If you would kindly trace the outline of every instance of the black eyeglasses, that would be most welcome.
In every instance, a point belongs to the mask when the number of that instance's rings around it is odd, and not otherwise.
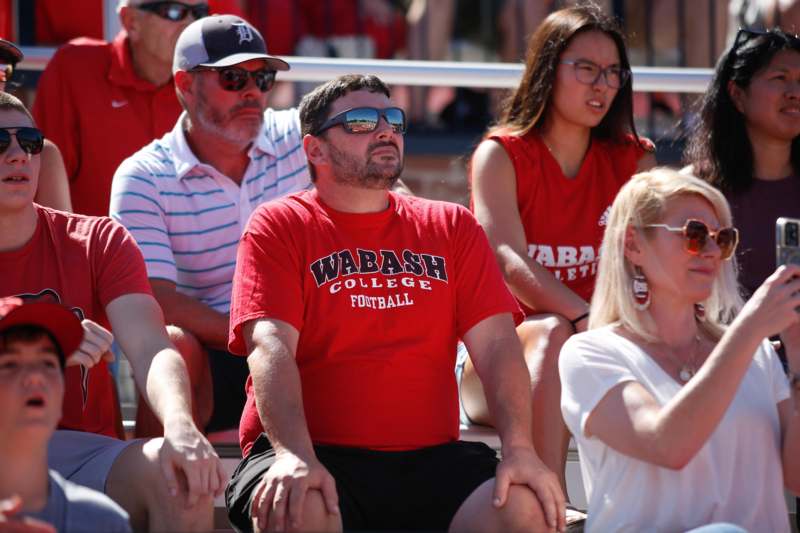
[[[576,60],[564,60],[560,61],[561,64],[572,65],[575,73],[576,80],[583,84],[592,85],[598,82],[601,76],[603,77],[607,86],[614,89],[620,89],[626,84],[631,74],[630,70],[614,65],[602,68],[597,64],[591,61],[582,59]]]
[[[12,135],[16,137],[18,143],[22,150],[29,154],[33,155],[38,154],[42,151],[44,142],[44,137],[40,130],[30,127],[20,127],[18,128],[0,128],[0,154],[4,153],[10,146]],[[16,130],[13,134],[11,130]]]
[[[134,6],[137,9],[153,13],[164,19],[174,22],[178,22],[184,20],[190,12],[195,20],[209,16],[209,4],[203,4],[191,5],[175,1],[156,1],[152,2],[147,2]]]
[[[407,127],[405,114],[403,110],[397,107],[392,107],[381,109],[370,107],[357,107],[342,112],[329,119],[319,128],[312,135],[318,135],[335,126],[340,125],[349,133],[354,134],[370,133],[377,129],[381,117],[383,117],[392,128],[395,133],[404,134]]]
[[[684,238],[686,251],[694,255],[698,255],[704,250],[709,238],[713,239],[720,250],[721,259],[726,260],[732,257],[738,243],[739,237],[737,228],[731,227],[720,228],[718,231],[711,231],[705,223],[699,220],[693,219],[688,219],[683,227],[674,227],[664,224],[651,224],[642,227],[647,228],[662,228],[672,232],[681,233]]]
[[[237,67],[232,66],[219,68],[209,67],[195,67],[192,71],[213,71],[218,73],[218,80],[221,88],[227,91],[240,91],[246,86],[249,76],[253,79],[257,88],[262,92],[268,92],[274,85],[276,77],[276,71],[266,68],[250,71]]]

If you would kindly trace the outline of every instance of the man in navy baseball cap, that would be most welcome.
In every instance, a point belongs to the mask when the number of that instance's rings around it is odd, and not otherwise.
[[[198,67],[226,67],[255,59],[263,59],[268,67],[275,71],[285,71],[290,69],[288,63],[274,56],[268,55],[265,41],[257,29],[241,18],[231,15],[220,15],[204,18],[194,22],[181,33],[177,42],[174,56],[173,73],[180,70],[189,71]]]
[[[277,71],[289,70],[288,63],[269,54],[264,38],[252,25],[234,15],[217,15],[197,20],[186,27],[178,38],[174,52],[173,69],[176,92],[184,110],[171,132],[133,154],[119,166],[112,183],[111,215],[129,229],[142,248],[152,289],[164,312],[170,335],[189,367],[198,419],[209,434],[237,428],[246,398],[244,391],[249,371],[245,360],[230,354],[226,349],[231,288],[238,243],[250,213],[261,203],[311,186],[296,109],[276,111],[267,107]],[[159,433],[158,422],[143,401],[137,411],[137,431],[141,437]],[[179,213],[190,216],[148,217],[154,204],[167,213]],[[161,175],[159,180],[137,180],[136,176]]]

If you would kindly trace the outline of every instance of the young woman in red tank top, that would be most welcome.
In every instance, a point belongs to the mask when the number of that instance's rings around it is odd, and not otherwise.
[[[585,330],[606,214],[619,188],[638,170],[655,165],[651,143],[638,139],[633,122],[630,68],[623,37],[616,23],[594,6],[580,6],[553,12],[530,38],[522,81],[506,105],[502,118],[477,148],[471,162],[472,209],[489,237],[508,284],[528,316],[517,329],[524,348],[532,382],[533,442],[543,461],[559,476],[566,495],[565,468],[569,434],[561,416],[558,359],[561,346],[572,333]],[[468,418],[476,424],[493,424],[475,369],[466,360],[461,385],[462,404]]]

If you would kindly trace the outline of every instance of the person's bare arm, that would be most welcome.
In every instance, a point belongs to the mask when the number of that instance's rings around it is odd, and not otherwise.
[[[495,496],[495,505],[500,506],[504,505],[509,485],[515,484],[527,485],[535,492],[543,508],[548,525],[562,532],[565,527],[565,500],[557,476],[547,468],[537,455],[532,442],[530,391],[527,368],[523,357],[522,348],[510,313],[503,313],[486,318],[474,326],[465,334],[463,339],[484,389],[487,402],[502,443],[502,460],[496,471]]]
[[[485,231],[499,263],[506,282],[513,294],[528,306],[542,312],[555,312],[569,319],[573,319],[585,313],[589,304],[555,278],[547,269],[528,256],[525,234],[517,205],[516,180],[513,164],[503,147],[494,141],[486,140],[479,145],[472,159],[472,182],[475,216]],[[585,320],[580,325],[585,328]]]
[[[321,491],[330,515],[339,515],[338,502],[334,479],[318,460],[314,452],[303,409],[301,380],[295,357],[299,333],[294,327],[283,321],[271,319],[260,319],[245,323],[243,329],[256,404],[261,422],[267,436],[276,453],[276,460],[252,493],[251,514],[257,530],[287,530],[288,526],[295,530],[302,529],[302,509],[308,489]]]
[[[229,315],[221,313],[192,297],[177,291],[176,285],[173,281],[155,278],[149,279],[155,297],[163,312],[166,323],[177,326],[191,333],[205,346],[209,346],[215,349],[227,351]]]
[[[791,384],[791,397],[779,403],[778,407],[781,425],[782,443],[782,458],[783,474],[785,487],[796,495],[800,494],[800,382],[794,380]],[[790,375],[797,375],[800,371],[800,325],[796,324],[781,333],[781,340],[785,349]]]
[[[159,453],[163,473],[172,493],[177,494],[180,486],[175,471],[183,472],[188,490],[188,503],[193,506],[201,495],[220,495],[224,489],[226,476],[219,459],[212,446],[194,424],[192,416],[190,387],[188,374],[182,358],[168,338],[161,311],[155,299],[147,294],[128,294],[113,299],[106,307],[106,312],[119,345],[131,364],[138,388],[164,427],[164,442]]]
[[[800,303],[800,280],[791,277],[800,274],[800,267],[794,266],[777,270],[751,298],[720,340],[698,372],[673,399],[662,407],[639,382],[631,381],[618,384],[608,391],[588,417],[585,428],[586,435],[597,437],[611,447],[634,458],[668,468],[680,469],[690,461],[708,440],[729,407],[760,343],[764,338],[798,322],[798,315],[794,310]]]
[[[38,204],[63,211],[72,212],[68,178],[64,162],[61,153],[56,145],[46,138],[42,154],[38,185],[35,200]]]

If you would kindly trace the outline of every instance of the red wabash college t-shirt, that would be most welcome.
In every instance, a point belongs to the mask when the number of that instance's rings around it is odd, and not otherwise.
[[[311,437],[314,443],[388,450],[414,449],[455,440],[459,434],[457,389],[453,371],[457,339],[480,321],[495,314],[511,312],[520,320],[519,307],[506,288],[484,233],[469,211],[458,205],[391,194],[389,209],[376,214],[348,214],[334,211],[320,202],[316,189],[292,195],[257,208],[240,242],[232,299],[230,351],[244,355],[243,323],[265,317],[286,321],[300,332],[296,357],[301,377],[304,408]],[[251,381],[247,382],[248,398],[240,426],[240,441],[245,455],[262,429],[256,408]]]
[[[567,178],[537,132],[533,131],[523,136],[511,135],[496,135],[489,137],[503,146],[513,163],[517,186],[517,203],[525,234],[529,256],[549,270],[554,276],[586,301],[590,300],[594,287],[600,247],[610,207],[619,190],[636,171],[638,161],[645,151],[631,136],[618,143],[593,139],[577,175],[573,178]],[[523,305],[526,315],[534,314],[535,310]]]
[[[121,225],[105,217],[91,217],[66,213],[36,205],[38,221],[34,236],[20,249],[0,253],[0,296],[18,295],[25,299],[62,303],[70,307],[81,318],[88,318],[108,328],[104,307],[119,296],[132,293],[151,293],[142,256],[133,239]],[[105,360],[88,370],[81,366],[67,367],[65,378],[65,395],[60,428],[85,431],[116,437],[115,402],[111,378]]]

